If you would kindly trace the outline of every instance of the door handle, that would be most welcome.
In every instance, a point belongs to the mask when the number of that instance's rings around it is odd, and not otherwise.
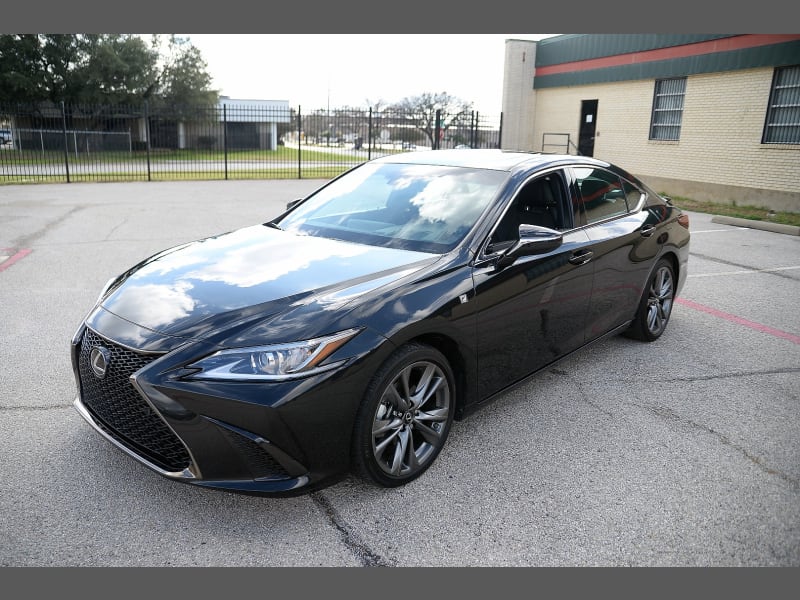
[[[644,237],[649,237],[655,232],[656,228],[654,225],[650,224],[648,225],[644,225],[640,230],[641,235]]]
[[[592,251],[587,250],[583,251],[576,252],[568,259],[571,264],[576,265],[581,265],[586,263],[590,261],[593,255]]]

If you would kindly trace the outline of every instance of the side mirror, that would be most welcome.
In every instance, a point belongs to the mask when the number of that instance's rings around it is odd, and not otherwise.
[[[304,199],[302,198],[298,198],[287,203],[286,208],[288,210],[292,208],[298,204]]]
[[[544,254],[558,248],[563,242],[563,236],[561,232],[549,228],[526,224],[519,225],[519,238],[499,259],[497,265],[499,269],[511,265],[518,257]]]

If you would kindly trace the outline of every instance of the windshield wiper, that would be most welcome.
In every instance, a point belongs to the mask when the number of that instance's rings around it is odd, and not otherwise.
[[[272,221],[266,223],[264,224],[272,228],[277,229],[282,231],[282,228],[276,223]]]

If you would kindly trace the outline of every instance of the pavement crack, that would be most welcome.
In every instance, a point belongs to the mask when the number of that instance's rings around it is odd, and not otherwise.
[[[18,405],[14,406],[0,406],[0,412],[21,411],[26,412],[39,411],[60,410],[70,408],[72,405],[54,405],[48,406],[36,405],[32,406],[28,405]]]
[[[83,205],[79,205],[73,207],[64,214],[59,216],[58,218],[45,224],[41,229],[19,239],[12,245],[15,247],[31,247],[39,239],[49,233],[51,229],[61,225],[69,218],[75,214],[89,207]]]
[[[800,488],[800,480],[774,468],[767,465],[762,458],[751,453],[747,449],[733,441],[724,434],[710,427],[681,416],[668,407],[637,404],[633,404],[665,420],[674,422],[680,425],[686,426],[712,435],[722,444],[739,452],[747,459],[767,474],[776,476],[796,488]]]
[[[109,241],[112,235],[119,229],[128,223],[129,218],[123,218],[122,221],[110,229],[106,236],[105,235],[104,241]]]
[[[586,391],[579,380],[571,375],[567,372],[560,369],[554,368],[549,371],[555,375],[569,379],[576,387],[580,393],[579,399],[598,411],[608,416],[613,418],[614,414],[588,399],[590,396]]]
[[[773,275],[794,281],[798,280],[790,275],[789,275],[779,271],[765,271],[755,268],[752,266],[722,259],[700,253],[690,252],[690,256],[705,260],[739,268],[740,269]]]
[[[746,371],[726,373],[721,373],[708,375],[684,377],[674,377],[667,379],[655,380],[660,383],[681,382],[679,383],[717,380],[735,378],[741,378],[765,375],[786,374],[800,373],[800,368],[786,368],[780,369],[754,371]]]
[[[370,567],[385,567],[392,566],[382,557],[371,550],[365,543],[360,540],[358,535],[348,523],[344,520],[325,495],[320,492],[314,492],[309,495],[315,503],[318,504],[333,525],[340,533],[347,548],[356,556],[363,566]]]

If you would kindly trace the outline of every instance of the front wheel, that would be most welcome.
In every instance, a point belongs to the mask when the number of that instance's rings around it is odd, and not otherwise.
[[[376,373],[369,385],[358,414],[354,432],[353,447],[354,464],[361,477],[386,487],[396,487],[407,483],[420,476],[433,462],[443,447],[453,420],[455,401],[454,377],[446,358],[431,346],[413,343],[399,348]]]
[[[668,323],[673,305],[676,284],[672,263],[666,259],[660,259],[656,266],[643,293],[635,318],[627,332],[628,336],[647,342],[654,341],[662,335]]]

